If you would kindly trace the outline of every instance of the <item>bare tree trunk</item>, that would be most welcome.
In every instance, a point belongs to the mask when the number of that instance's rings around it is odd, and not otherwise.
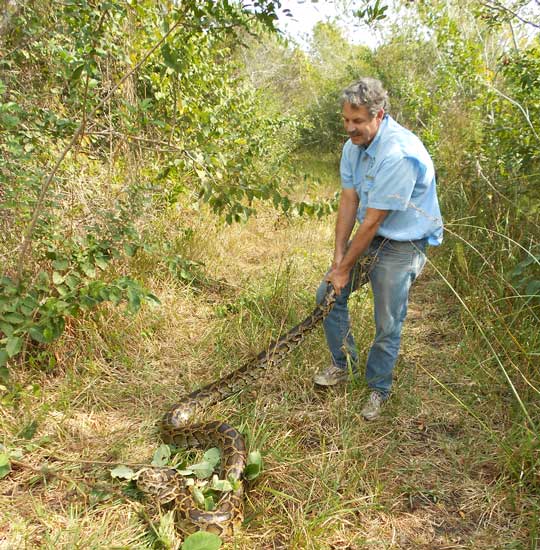
[[[133,182],[138,177],[139,167],[139,163],[141,156],[140,144],[130,140],[125,145],[127,165],[130,178]],[[135,110],[138,103],[137,96],[137,73],[135,71],[124,83],[123,89],[125,99]],[[126,49],[130,49],[130,44],[134,44],[135,26],[132,13],[129,10],[125,22]]]

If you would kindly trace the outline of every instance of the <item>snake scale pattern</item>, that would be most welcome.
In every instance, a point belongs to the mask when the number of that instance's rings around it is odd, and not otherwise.
[[[185,396],[166,413],[160,425],[161,436],[164,442],[182,448],[207,448],[214,445],[221,449],[221,479],[232,479],[240,481],[246,465],[246,446],[243,436],[233,427],[220,421],[192,424],[193,419],[200,418],[208,407],[240,391],[258,379],[263,371],[281,362],[332,309],[336,296],[330,284],[323,300],[304,320],[271,344],[254,358],[227,375]],[[220,535],[229,535],[236,530],[243,520],[243,483],[237,483],[235,489],[224,494],[214,511],[203,511],[197,507],[183,477],[174,469],[147,469],[140,471],[137,484],[141,491],[152,496],[160,504],[173,503],[178,522],[191,524],[191,530],[204,530]]]

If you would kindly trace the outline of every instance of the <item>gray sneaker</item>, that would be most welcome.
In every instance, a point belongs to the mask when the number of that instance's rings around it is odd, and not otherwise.
[[[314,383],[321,386],[332,386],[341,383],[348,381],[349,373],[347,369],[340,368],[332,364],[331,365],[323,369],[314,375]]]
[[[361,413],[365,420],[373,420],[379,417],[384,400],[380,393],[373,391],[370,395],[368,399],[361,412]]]

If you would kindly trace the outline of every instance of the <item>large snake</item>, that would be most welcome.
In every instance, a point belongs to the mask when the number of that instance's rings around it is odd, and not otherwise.
[[[185,396],[166,413],[161,423],[161,435],[164,442],[183,448],[202,448],[218,445],[221,449],[221,479],[236,480],[235,487],[221,498],[215,510],[203,511],[197,507],[183,477],[175,469],[145,469],[140,472],[137,483],[140,490],[151,495],[160,503],[174,502],[178,520],[185,520],[194,525],[195,529],[208,531],[221,535],[231,534],[243,520],[243,486],[241,478],[246,465],[246,445],[243,437],[234,427],[218,421],[192,425],[192,420],[201,416],[208,407],[241,390],[256,380],[264,370],[280,363],[331,310],[337,296],[330,284],[324,297],[311,314],[247,363],[223,377]]]

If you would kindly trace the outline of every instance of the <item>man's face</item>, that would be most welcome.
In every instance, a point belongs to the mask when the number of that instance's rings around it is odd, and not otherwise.
[[[356,145],[368,146],[373,140],[381,123],[385,111],[382,108],[373,118],[370,114],[366,106],[356,107],[345,101],[342,111],[343,120],[345,129],[351,139],[352,143]]]

